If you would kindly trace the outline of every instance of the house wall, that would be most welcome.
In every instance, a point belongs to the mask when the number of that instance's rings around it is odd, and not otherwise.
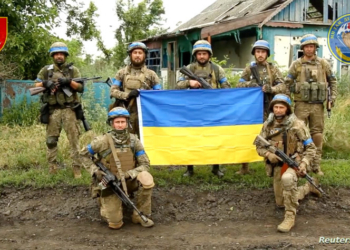
[[[318,53],[324,58],[333,60],[333,71],[340,71],[340,65],[338,61],[332,56],[328,48],[327,41],[329,26],[314,26],[306,26],[302,29],[263,27],[263,39],[268,41],[270,43],[271,55],[272,59],[276,61],[279,65],[284,67],[283,69],[288,69],[290,65],[291,61],[291,56],[293,45],[300,44],[300,40],[303,35],[308,34],[313,34],[317,36],[321,47],[317,50],[323,50]]]
[[[251,49],[256,39],[255,35],[254,37],[249,37],[241,38],[241,44],[237,43],[234,38],[230,39],[220,40],[216,40],[212,42],[213,53],[215,57],[219,60],[223,60],[226,54],[229,58],[226,67],[229,67],[234,64],[234,68],[244,68],[246,64],[255,58],[251,55]]]

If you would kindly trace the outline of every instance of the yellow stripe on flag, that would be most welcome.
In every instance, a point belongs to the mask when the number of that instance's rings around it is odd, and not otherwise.
[[[256,124],[254,125],[240,125],[212,127],[143,127],[144,143],[145,150],[150,159],[152,165],[190,165],[195,164],[202,165],[222,163],[220,164],[251,162],[260,161],[263,159],[256,154],[256,149],[252,142],[259,133],[263,124]]]

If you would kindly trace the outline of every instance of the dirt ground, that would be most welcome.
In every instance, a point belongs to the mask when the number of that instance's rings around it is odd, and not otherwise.
[[[0,249],[48,249],[52,250],[65,249],[82,249],[86,250],[107,249],[350,249],[350,243],[344,244],[319,244],[319,237],[339,238],[350,238],[350,192],[346,189],[325,189],[329,196],[320,198],[308,196],[301,202],[297,215],[296,225],[289,234],[277,233],[276,227],[283,219],[284,211],[275,207],[272,189],[258,190],[229,190],[213,192],[197,191],[194,187],[180,186],[169,189],[154,188],[152,209],[155,226],[149,229],[133,224],[130,219],[130,211],[125,211],[124,225],[122,229],[117,231],[108,229],[106,223],[101,220],[97,203],[90,196],[88,187],[60,187],[53,189],[38,189],[28,188],[20,189],[8,188],[2,189],[0,199]]]

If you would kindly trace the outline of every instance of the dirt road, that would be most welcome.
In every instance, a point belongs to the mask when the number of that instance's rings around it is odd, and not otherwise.
[[[300,203],[295,227],[287,234],[278,233],[275,228],[283,219],[284,211],[275,207],[272,189],[258,190],[229,190],[213,192],[201,191],[196,191],[194,187],[179,186],[168,190],[155,188],[152,208],[155,227],[148,229],[132,224],[130,217],[131,211],[125,211],[124,227],[118,231],[110,230],[101,219],[96,201],[90,198],[88,187],[61,187],[54,189],[40,189],[26,188],[21,190],[10,188],[6,188],[1,191],[0,204],[0,249],[48,249],[52,250],[65,249],[80,250],[101,249],[350,249],[350,241],[346,244],[319,244],[320,237],[331,238],[350,238],[350,191],[345,189],[326,189],[329,198],[318,198],[309,196]]]

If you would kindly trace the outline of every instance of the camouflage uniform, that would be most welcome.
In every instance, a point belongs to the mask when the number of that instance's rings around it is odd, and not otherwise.
[[[194,62],[186,67],[197,76],[201,77],[207,81],[214,89],[221,88],[230,88],[230,84],[229,84],[225,75],[225,72],[222,67],[212,62],[208,62],[206,65],[202,66],[197,62]],[[181,73],[177,82],[177,89],[185,89],[190,88],[190,85],[188,77],[182,74]]]
[[[91,156],[96,155],[98,156],[98,160],[102,162],[114,175],[119,176],[114,157],[113,158],[108,140],[108,136],[112,136],[112,137],[123,172],[128,174],[130,177],[126,181],[128,193],[137,192],[137,201],[136,205],[139,210],[144,213],[147,217],[151,217],[151,203],[152,189],[154,185],[153,178],[151,183],[143,183],[139,176],[144,175],[144,171],[149,171],[150,164],[149,159],[140,141],[134,134],[122,133],[113,130],[105,134],[97,137],[86,147],[82,149],[80,153],[83,166],[94,176],[92,187],[92,195],[94,198],[98,197],[101,215],[109,224],[109,228],[118,229],[123,225],[123,218],[122,201],[114,194],[110,188],[102,190],[99,188],[98,183],[101,180],[96,180],[94,174],[98,168],[91,160]],[[141,223],[139,215],[134,211],[132,217],[133,223]]]
[[[71,157],[73,161],[73,168],[76,178],[81,177],[80,173],[79,150],[79,143],[80,127],[74,109],[81,101],[78,92],[83,93],[83,85],[79,83],[79,89],[75,90],[69,86],[68,88],[73,94],[69,98],[63,91],[61,87],[53,94],[46,90],[41,98],[43,103],[49,105],[50,116],[46,131],[47,157],[50,167],[50,171],[54,173],[57,169],[57,163],[56,158],[58,149],[57,144],[62,128],[65,130],[71,147]],[[40,71],[37,76],[36,82],[42,82],[46,80],[57,82],[58,78],[80,78],[81,76],[79,71],[76,67],[68,65],[65,63],[61,65],[54,64],[43,67]]]
[[[274,65],[266,61],[262,63],[256,62],[258,61],[253,61],[245,68],[238,83],[237,83],[236,87],[241,88],[254,87],[258,87],[257,81],[253,76],[251,72],[251,67],[257,66],[261,83],[268,86],[265,94],[264,95],[264,120],[266,120],[270,112],[267,112],[268,106],[270,102],[276,94],[282,94],[286,93],[286,86],[283,79],[282,75],[279,69]],[[263,40],[258,40],[254,45],[252,49],[252,54],[255,56],[254,52],[255,48],[259,48],[267,50],[269,55],[269,44]],[[248,163],[242,163],[242,167],[241,170],[237,171],[236,174],[249,174],[249,167]],[[265,46],[261,47],[260,41]]]
[[[303,57],[298,59],[292,63],[289,69],[288,75],[286,78],[286,84],[290,90],[294,97],[295,106],[294,108],[296,116],[305,122],[305,124],[309,127],[312,138],[317,148],[317,152],[315,160],[312,167],[312,171],[316,173],[321,172],[320,164],[322,153],[324,122],[324,102],[327,98],[327,86],[330,86],[331,90],[331,98],[334,104],[337,94],[336,79],[327,60],[315,56],[313,60],[309,61],[305,60]]]
[[[128,100],[129,93],[133,90],[160,90],[161,86],[159,78],[154,71],[149,69],[144,65],[140,67],[135,67],[132,63],[124,68],[118,71],[111,87],[110,92],[110,96],[117,99],[115,100],[126,101],[128,106],[131,100]],[[140,135],[139,128],[138,115],[137,104],[135,100],[132,105],[128,109],[130,113],[130,121],[131,125],[130,132],[135,134]],[[133,43],[129,47],[129,53],[131,53],[133,49],[142,48],[147,55],[147,50],[145,45],[143,43]],[[130,48],[133,44],[136,45]]]
[[[270,114],[268,118],[264,123],[260,135],[267,140],[274,146],[285,152],[289,157],[293,157],[299,163],[304,162],[308,170],[316,154],[316,147],[312,140],[309,132],[303,121],[299,120],[291,111],[290,106],[289,107],[290,113],[285,116],[282,122],[278,122],[275,118],[273,113]],[[279,227],[279,231],[283,231],[284,225],[281,225],[286,222],[290,223],[290,228],[293,226],[297,208],[299,204],[298,201],[304,198],[309,192],[315,192],[313,188],[308,183],[302,186],[297,186],[298,177],[296,173],[292,168],[288,168],[284,173],[281,173],[281,169],[283,162],[279,161],[273,164],[266,157],[268,150],[260,145],[257,145],[257,151],[260,156],[265,157],[265,165],[267,176],[273,177],[274,181],[273,182],[276,204],[281,207],[285,206],[285,220]],[[273,105],[280,101],[275,99],[270,103],[271,110],[273,109]],[[276,97],[283,96],[281,95],[276,95]]]

